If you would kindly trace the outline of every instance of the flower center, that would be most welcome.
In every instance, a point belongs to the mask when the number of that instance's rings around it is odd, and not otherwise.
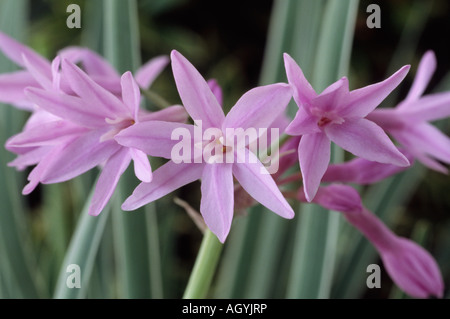
[[[321,127],[322,127],[330,123],[331,122],[333,121],[327,117],[321,117],[317,123],[318,126]]]
[[[233,146],[227,145],[225,141],[223,136],[216,137],[207,142],[203,143],[203,157],[207,163],[227,163],[234,158],[233,151]]]
[[[118,118],[113,120],[106,117],[105,122],[109,124],[110,128],[111,129],[101,136],[100,140],[101,142],[112,139],[122,130],[127,128],[135,124],[136,123],[134,119],[128,118]]]

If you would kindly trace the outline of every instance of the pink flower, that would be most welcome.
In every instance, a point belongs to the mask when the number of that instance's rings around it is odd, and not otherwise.
[[[411,240],[397,236],[391,231],[373,214],[366,209],[362,204],[358,192],[351,187],[337,184],[333,184],[326,187],[320,187],[313,201],[314,202],[328,209],[342,212],[348,221],[356,228],[372,243],[379,253],[387,272],[397,286],[411,296],[419,298],[437,297],[441,298],[443,296],[444,286],[443,279],[438,265],[432,256],[423,248]],[[304,193],[300,193],[300,200],[302,196]]]
[[[305,194],[308,201],[313,199],[319,187],[322,177],[327,169],[330,159],[330,146],[331,140],[344,149],[357,156],[373,161],[401,166],[408,166],[410,161],[397,149],[382,129],[373,122],[365,118],[404,78],[410,68],[406,65],[385,81],[355,90],[349,91],[347,78],[344,77],[331,85],[318,95],[305,78],[301,69],[289,55],[284,54],[285,66],[289,82],[294,90],[293,97],[299,107],[297,114],[286,130],[287,135],[302,135],[298,149],[300,167],[303,179]]]
[[[28,177],[29,183],[24,189],[23,194],[29,194],[39,183],[57,183],[71,179],[99,165],[103,165],[102,172],[99,177],[89,211],[90,215],[98,215],[106,205],[114,190],[120,177],[133,159],[135,174],[141,181],[150,182],[153,177],[147,155],[137,149],[121,146],[114,140],[114,136],[122,130],[136,123],[149,120],[186,121],[186,114],[181,106],[173,106],[158,112],[150,113],[140,109],[140,90],[130,72],[126,72],[121,78],[121,100],[94,81],[73,63],[63,59],[62,64],[62,79],[68,83],[75,95],[69,95],[63,92],[54,90],[48,91],[34,87],[25,89],[26,97],[38,106],[40,110],[33,114],[43,114],[44,118],[29,123],[23,132],[10,139],[7,144],[7,148],[15,150],[20,147],[31,148],[30,152],[38,152],[39,161]],[[25,161],[31,155],[26,152],[20,160],[19,165],[34,164]]]
[[[222,152],[216,156],[230,156],[236,160],[232,163],[219,162],[175,163],[172,159],[154,172],[152,182],[140,184],[122,206],[123,210],[132,210],[164,196],[174,190],[201,178],[201,190],[202,194],[200,210],[206,224],[221,242],[225,241],[232,223],[234,207],[234,193],[233,176],[250,196],[284,218],[292,218],[294,213],[263,165],[248,148],[237,149],[227,143],[227,128],[268,128],[271,124],[284,110],[292,96],[290,87],[284,84],[275,84],[256,88],[249,91],[242,96],[226,116],[211,89],[201,75],[189,61],[176,51],[172,51],[171,58],[174,77],[184,107],[196,123],[201,122],[204,129],[212,128],[216,130],[216,134],[210,142],[218,144]],[[137,124],[121,132],[115,138],[120,144],[142,150],[150,155],[159,150],[162,156],[170,159],[170,152],[176,141],[170,139],[172,131],[182,126],[159,122],[159,131],[150,130],[151,122]],[[184,125],[185,129],[192,133],[196,129],[193,125]]]
[[[24,91],[25,87],[33,87],[51,90],[56,86],[65,92],[71,94],[73,93],[68,82],[63,78],[61,82],[58,71],[60,60],[66,59],[73,63],[81,63],[85,71],[95,82],[119,97],[121,93],[121,89],[120,76],[109,63],[96,53],[86,48],[76,47],[68,47],[60,51],[56,59],[51,62],[34,51],[1,32],[0,33],[0,50],[12,61],[25,70],[17,71],[0,75],[0,101],[4,103],[15,105],[16,107],[32,111],[35,109],[33,104],[26,97]],[[164,56],[159,56],[149,61],[137,71],[135,77],[138,84],[144,89],[148,88],[156,77],[168,63],[168,57]]]
[[[395,174],[405,170],[407,168],[389,164],[385,164],[371,161],[361,158],[355,158],[351,160],[343,163],[329,165],[322,179],[323,182],[355,183],[355,184],[366,185],[376,183]],[[409,153],[403,152],[406,158],[412,163],[413,158]]]
[[[439,161],[450,164],[450,139],[436,128],[427,122],[449,117],[450,113],[450,92],[437,93],[422,96],[436,67],[436,59],[433,51],[428,51],[424,55],[420,62],[416,76],[412,86],[406,98],[393,109],[382,109],[376,110],[367,116],[368,118],[379,125],[396,139],[405,149],[426,166],[434,170],[444,173],[448,171]]]

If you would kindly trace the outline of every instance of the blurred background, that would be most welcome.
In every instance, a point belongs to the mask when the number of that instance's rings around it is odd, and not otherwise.
[[[169,53],[173,49],[178,50],[192,62],[205,77],[217,79],[223,90],[225,109],[229,109],[243,93],[261,83],[261,73],[274,1],[268,0],[248,1],[162,0],[137,0],[140,49],[142,63],[155,56]],[[392,107],[406,96],[422,54],[431,48],[436,54],[438,66],[426,93],[450,90],[450,46],[447,41],[450,30],[450,3],[445,0],[424,1],[416,0],[368,1],[360,0],[358,9],[348,77],[351,89],[380,81],[403,65],[412,64],[411,72],[399,87],[381,106]],[[40,185],[30,196],[22,196],[19,191],[26,183],[26,172],[19,173],[5,166],[14,157],[3,149],[1,153],[2,177],[0,192],[8,195],[15,189],[22,208],[17,231],[25,242],[21,249],[22,257],[15,256],[8,237],[0,235],[0,296],[4,298],[39,297],[52,297],[64,256],[77,223],[86,193],[85,186],[95,179],[96,172],[87,173],[76,181],[55,185]],[[421,169],[415,178],[404,188],[408,189],[403,201],[395,204],[384,219],[397,234],[416,240],[429,250],[438,261],[447,284],[450,280],[450,177],[429,170]],[[52,59],[58,50],[70,45],[83,45],[104,54],[102,32],[102,1],[35,0],[30,2],[23,20],[24,26],[15,36],[45,57]],[[158,294],[144,293],[143,297],[179,298],[182,294],[197,253],[202,235],[184,211],[172,202],[172,196],[157,202],[155,214],[157,218],[160,280]],[[356,268],[357,263],[381,263],[376,254],[366,252],[364,240],[345,235],[348,241],[356,240],[347,253],[345,245],[339,247],[339,257],[330,294],[330,298],[399,298],[405,296],[394,287],[385,272],[381,289],[366,289],[365,284],[365,268]],[[85,297],[106,298],[124,297],[120,284],[114,281],[116,268],[113,256],[113,228],[107,225]],[[254,294],[255,288],[249,287],[250,269],[240,271],[241,286],[227,287],[223,267],[231,267],[229,263],[221,263],[211,297],[255,297],[284,298],[286,276],[272,273],[267,293],[260,296]],[[152,89],[173,104],[180,103],[169,66],[155,82]],[[26,271],[38,288],[25,288],[13,278],[14,264],[20,262],[25,257],[31,265]],[[67,6],[72,3],[79,4],[82,9],[82,28],[70,29],[66,27]],[[176,194],[197,210],[199,206],[199,183],[194,183],[179,190]],[[377,3],[381,9],[381,28],[369,29],[366,24],[367,15],[366,8],[370,3]],[[224,258],[238,249],[237,238],[233,225],[230,241],[225,247]],[[21,124],[27,119],[27,113],[3,106]],[[18,133],[22,127],[18,124],[12,127],[5,121],[0,121],[0,130],[7,126],[10,134]],[[3,232],[8,230],[10,221],[3,210],[0,222]],[[241,262],[252,264],[254,256],[247,252],[239,257]],[[288,243],[284,249],[280,263],[290,263]],[[443,131],[450,134],[450,122],[446,120],[438,123]],[[294,227],[285,226],[284,240],[288,241]],[[0,16],[5,21],[13,18],[3,11]],[[352,259],[360,253],[365,256],[365,261]],[[3,145],[8,136],[2,133],[0,141]],[[353,274],[358,278],[352,283],[347,279]],[[249,248],[256,243],[246,241]],[[7,65],[2,55],[0,63]],[[288,269],[279,264],[280,271]]]

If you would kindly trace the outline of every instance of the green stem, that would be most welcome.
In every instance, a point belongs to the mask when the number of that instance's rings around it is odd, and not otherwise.
[[[152,103],[152,105],[156,106],[156,108],[161,109],[167,108],[168,107],[172,105],[166,100],[165,99],[155,92],[151,90],[147,90],[141,89],[141,91],[142,95]]]
[[[213,275],[214,275],[223,246],[212,232],[208,228],[204,234],[200,249],[192,271],[185,291],[183,297],[185,299],[201,299],[206,297],[212,281]]]

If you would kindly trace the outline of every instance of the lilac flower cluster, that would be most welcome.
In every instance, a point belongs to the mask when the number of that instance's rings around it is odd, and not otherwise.
[[[450,163],[450,139],[428,122],[450,116],[450,92],[422,95],[436,66],[436,60],[433,52],[427,52],[420,63],[413,85],[407,97],[396,108],[375,109],[404,79],[409,69],[406,65],[384,81],[351,91],[346,77],[339,79],[318,95],[309,83],[297,63],[286,53],[284,59],[288,83],[278,83],[254,88],[243,95],[225,116],[222,107],[222,91],[215,80],[206,81],[191,63],[176,50],[171,53],[170,60],[175,81],[183,106],[174,105],[152,113],[141,107],[141,90],[146,90],[169,62],[169,57],[153,58],[134,74],[127,72],[120,76],[102,57],[85,48],[71,47],[61,50],[51,62],[0,32],[0,50],[23,70],[0,75],[0,101],[32,112],[23,131],[7,140],[6,149],[18,155],[9,165],[21,170],[34,165],[22,194],[30,194],[39,183],[46,184],[67,181],[96,167],[101,169],[89,210],[90,215],[99,215],[111,197],[123,172],[133,162],[135,175],[142,182],[121,206],[125,210],[133,210],[158,199],[193,181],[201,180],[201,197],[200,212],[206,225],[223,243],[226,239],[235,213],[258,202],[283,218],[293,219],[295,213],[286,199],[315,203],[329,209],[341,212],[350,223],[369,239],[380,254],[387,271],[398,286],[410,295],[417,297],[442,296],[444,287],[438,265],[427,251],[410,240],[396,236],[374,215],[362,205],[359,193],[349,184],[369,184],[377,182],[406,168],[416,159],[431,169],[446,173],[445,164]],[[209,140],[221,150],[217,155],[233,157],[233,163],[195,161],[180,164],[170,157],[177,142],[171,134],[180,127],[192,133],[201,121],[203,130],[215,128],[218,132]],[[280,149],[270,155],[271,162],[276,161],[278,169],[274,173],[264,165],[265,161],[250,150],[249,145],[261,138],[246,141],[244,148],[235,148],[226,141],[228,128],[255,129],[259,133],[274,127],[284,133]],[[354,155],[354,159],[344,163],[330,164],[331,141]],[[299,108],[293,121],[285,116],[285,110],[292,97]],[[148,156],[164,158],[168,161],[152,173]],[[296,193],[283,190],[285,184],[301,181],[303,185]],[[299,161],[300,173],[293,173],[290,169]],[[388,134],[399,143],[399,148],[393,143]],[[190,116],[194,124],[187,124]]]

